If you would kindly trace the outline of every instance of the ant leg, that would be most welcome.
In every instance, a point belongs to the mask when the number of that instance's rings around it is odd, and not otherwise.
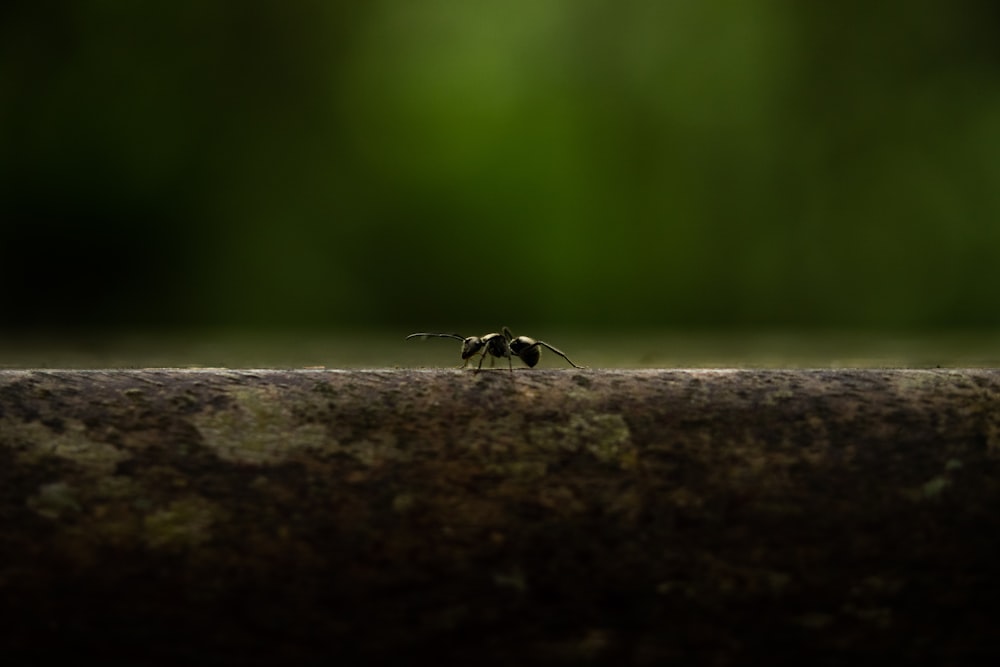
[[[553,352],[560,356],[575,368],[584,368],[579,366],[570,360],[563,352],[552,346],[542,341],[538,341],[539,344],[544,346]]]
[[[513,372],[512,361],[512,357],[514,356],[510,348],[510,343],[513,339],[513,336],[510,330],[507,326],[503,326],[502,330],[506,343],[506,355],[508,359],[509,369],[511,376]]]
[[[577,365],[568,358],[563,352],[547,343],[543,341],[537,341],[526,348],[526,350],[534,348],[540,345],[547,348],[556,354],[560,356],[575,368],[585,368]]]

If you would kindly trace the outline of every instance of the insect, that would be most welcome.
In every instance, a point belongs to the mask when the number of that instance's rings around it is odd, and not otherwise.
[[[405,338],[415,338],[438,337],[453,338],[463,342],[462,350],[463,368],[467,365],[470,358],[478,353],[480,357],[476,372],[480,370],[487,355],[496,358],[507,358],[510,371],[512,372],[512,357],[517,356],[529,367],[536,367],[541,355],[540,347],[544,346],[560,356],[575,368],[582,368],[574,363],[562,352],[548,343],[523,336],[514,337],[508,327],[504,326],[501,333],[491,333],[480,337],[476,336],[466,337],[453,333],[414,333]]]
[[[511,352],[507,338],[503,335],[496,333],[487,334],[481,337],[476,336],[466,337],[452,333],[415,333],[406,337],[407,339],[416,338],[437,337],[452,338],[462,341],[462,348],[461,357],[463,361],[463,368],[467,365],[470,358],[479,352],[480,358],[476,371],[480,370],[487,355],[497,358],[507,358],[509,366],[512,373]]]

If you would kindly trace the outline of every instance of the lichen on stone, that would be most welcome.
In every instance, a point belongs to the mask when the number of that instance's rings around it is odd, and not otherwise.
[[[618,414],[598,414],[585,416],[574,414],[565,423],[553,422],[534,423],[529,429],[529,441],[541,450],[549,452],[561,450],[576,452],[585,451],[603,463],[616,463],[626,468],[634,466],[636,454],[632,445],[630,431],[623,417]]]
[[[345,455],[366,466],[373,466],[387,462],[398,462],[407,460],[411,457],[405,450],[400,447],[397,438],[394,433],[386,429],[371,431],[366,438],[346,442],[330,441],[325,442],[317,448],[320,452]]]
[[[12,423],[8,419],[1,423],[5,443],[12,446],[20,463],[38,463],[48,458],[53,457],[75,464],[83,473],[98,477],[113,473],[119,463],[130,458],[131,454],[127,451],[110,444],[94,440],[89,437],[83,424],[77,420],[68,419],[62,421],[61,429],[57,431],[38,421]]]
[[[79,513],[84,509],[79,499],[77,490],[62,481],[42,485],[33,496],[28,499],[27,504],[29,508],[45,518],[55,520],[60,519],[67,515]]]
[[[220,509],[212,503],[198,496],[190,496],[173,501],[165,507],[147,515],[143,522],[143,535],[145,544],[153,548],[179,549],[197,546],[209,540],[212,535],[212,528],[219,518]]]
[[[326,431],[321,424],[301,422],[293,417],[291,410],[286,407],[278,389],[236,389],[230,390],[234,401],[232,406],[199,414],[193,420],[202,437],[205,444],[224,460],[241,463],[274,464],[285,460],[296,450],[321,448],[327,440]]]

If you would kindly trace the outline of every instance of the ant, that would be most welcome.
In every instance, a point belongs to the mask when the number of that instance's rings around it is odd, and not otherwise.
[[[461,356],[464,362],[462,367],[464,368],[472,356],[479,353],[481,358],[475,372],[480,370],[487,355],[496,358],[507,358],[510,371],[512,372],[512,357],[517,356],[529,367],[536,367],[541,355],[540,347],[544,346],[564,359],[575,368],[582,368],[574,363],[562,352],[548,343],[525,336],[514,337],[508,327],[504,326],[501,333],[490,333],[480,337],[476,336],[466,337],[452,333],[414,333],[405,338],[445,337],[461,340],[463,344]]]

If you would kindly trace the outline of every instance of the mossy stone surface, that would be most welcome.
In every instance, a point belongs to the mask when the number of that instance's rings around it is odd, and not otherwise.
[[[897,370],[427,371],[129,370],[125,371],[0,371],[0,575],[5,653],[34,659],[58,648],[110,661],[145,651],[168,662],[206,658],[252,664],[321,659],[375,663],[416,656],[446,663],[739,664],[788,658],[852,662],[889,652],[902,664],[961,664],[998,655],[992,631],[1000,621],[996,559],[1000,544],[1000,372],[988,370]]]

